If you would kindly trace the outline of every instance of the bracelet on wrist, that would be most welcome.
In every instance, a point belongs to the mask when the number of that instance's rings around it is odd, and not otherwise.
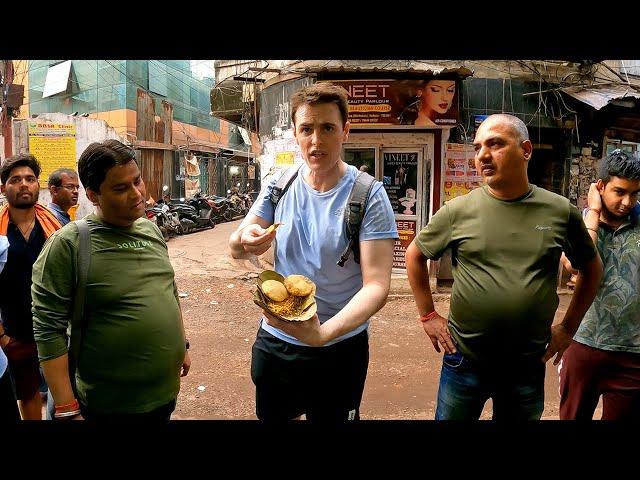
[[[60,414],[65,414],[69,412],[75,412],[75,411],[79,412],[80,410],[80,405],[77,399],[74,398],[74,400],[68,404],[58,405],[55,406],[55,415],[57,416]]]
[[[80,408],[72,411],[59,413],[56,412],[54,415],[54,418],[59,419],[70,419],[77,416],[81,414]]]
[[[420,316],[419,319],[422,322],[426,322],[438,316],[438,314],[435,310],[433,311],[428,313]]]

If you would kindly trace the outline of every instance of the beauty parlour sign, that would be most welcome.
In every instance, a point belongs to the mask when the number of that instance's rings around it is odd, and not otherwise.
[[[341,86],[347,91],[349,106],[349,120],[352,126],[373,126],[404,125],[414,128],[419,126],[434,128],[455,126],[458,121],[458,86],[455,80],[431,78],[423,80],[332,80],[331,83]]]

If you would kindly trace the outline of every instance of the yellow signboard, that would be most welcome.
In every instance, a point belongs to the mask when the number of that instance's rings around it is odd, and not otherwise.
[[[42,169],[39,179],[40,187],[46,189],[49,176],[53,171],[59,168],[66,168],[77,170],[76,165],[76,133],[75,124],[64,124],[41,121],[28,121],[29,152],[40,162]]]
[[[277,165],[293,165],[294,163],[294,152],[278,152],[277,154],[276,152],[275,163]]]

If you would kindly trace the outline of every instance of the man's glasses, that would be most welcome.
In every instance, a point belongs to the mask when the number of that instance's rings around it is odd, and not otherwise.
[[[79,191],[80,188],[79,185],[69,184],[65,184],[67,185],[62,185],[62,187],[69,191],[73,192],[74,191]]]

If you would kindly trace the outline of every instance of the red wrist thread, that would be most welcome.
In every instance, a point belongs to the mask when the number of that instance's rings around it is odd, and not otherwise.
[[[435,310],[431,312],[420,316],[419,319],[421,322],[425,322],[430,320],[438,316],[438,314]]]
[[[56,405],[55,408],[55,413],[62,413],[70,411],[79,410],[80,406],[78,400],[74,398],[74,401],[70,403],[62,405]]]

